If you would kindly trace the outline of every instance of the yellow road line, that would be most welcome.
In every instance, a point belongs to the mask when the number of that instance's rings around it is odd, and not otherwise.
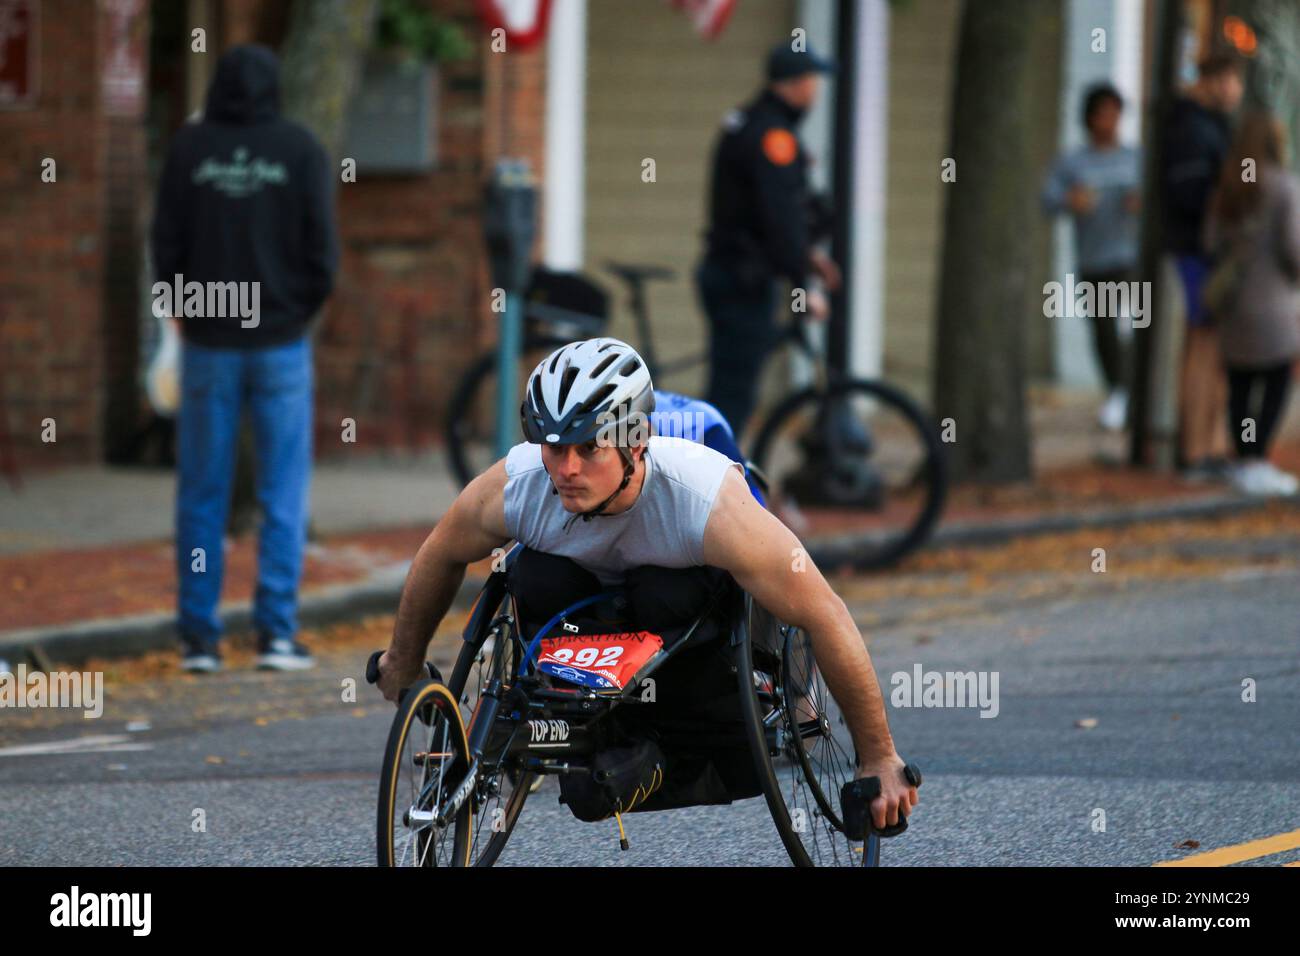
[[[1282,852],[1300,847],[1300,829],[1236,845],[1196,854],[1175,860],[1156,863],[1155,866],[1223,866]],[[1298,864],[1286,864],[1292,866]]]

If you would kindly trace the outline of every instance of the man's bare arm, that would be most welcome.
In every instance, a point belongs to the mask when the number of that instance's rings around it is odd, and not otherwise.
[[[858,753],[860,776],[879,775],[882,782],[886,820],[877,823],[896,823],[900,798],[905,813],[917,796],[897,772],[903,768],[889,730],[883,698],[869,654],[848,609],[804,551],[796,535],[756,502],[738,471],[729,470],[707,524],[704,539],[704,563],[727,570],[756,601],[780,621],[805,629],[812,643],[815,658],[832,695],[843,712]]]
[[[463,581],[468,564],[490,556],[494,550],[511,540],[505,526],[504,507],[505,466],[503,458],[468,485],[436,525],[415,556],[403,587],[390,648],[381,659],[379,685],[386,698],[396,701],[398,692],[418,679],[428,645],[438,625],[449,609]]]

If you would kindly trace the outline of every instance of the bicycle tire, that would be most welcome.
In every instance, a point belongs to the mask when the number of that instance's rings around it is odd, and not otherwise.
[[[919,405],[899,389],[880,381],[852,378],[828,388],[814,386],[798,391],[784,398],[763,422],[754,443],[750,459],[770,476],[768,457],[774,440],[784,425],[807,405],[821,405],[862,395],[881,402],[896,409],[919,435],[925,454],[923,468],[927,483],[927,497],[915,520],[903,535],[883,548],[863,552],[851,562],[861,569],[883,568],[896,563],[924,543],[932,532],[942,512],[947,494],[947,464],[942,442],[936,429]]]
[[[465,423],[469,422],[482,393],[485,381],[496,372],[497,356],[496,352],[488,352],[479,357],[469,368],[461,379],[450,400],[444,428],[444,435],[450,468],[454,478],[463,488],[480,473],[471,461],[465,440]],[[567,344],[569,340],[558,336],[542,335],[525,336],[522,352],[537,350],[553,350]]]
[[[379,867],[401,866],[406,857],[405,849],[399,862],[394,836],[399,802],[405,802],[399,792],[399,777],[405,764],[404,751],[414,725],[432,726],[420,717],[420,712],[426,708],[435,708],[447,724],[446,742],[455,752],[445,766],[463,774],[469,765],[467,740],[464,725],[453,695],[444,685],[430,680],[422,680],[409,689],[402,698],[391,726],[381,769],[377,821],[377,850]],[[461,838],[461,831],[472,826],[472,809],[468,801],[456,815],[453,837],[453,857],[459,850],[459,843],[469,843]],[[437,865],[436,856],[432,863],[427,862],[428,850],[417,835],[414,840],[421,866]],[[425,793],[423,783],[419,793]],[[428,767],[428,756],[423,766]]]

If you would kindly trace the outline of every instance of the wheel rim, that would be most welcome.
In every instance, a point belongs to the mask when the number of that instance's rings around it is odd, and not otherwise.
[[[445,805],[446,796],[463,781],[469,762],[463,726],[450,694],[443,686],[426,681],[411,689],[400,713],[401,722],[386,761],[387,861],[390,865],[428,867],[457,865],[464,857],[458,854],[458,832],[472,825],[472,809],[467,803],[454,818],[440,824],[427,818]]]

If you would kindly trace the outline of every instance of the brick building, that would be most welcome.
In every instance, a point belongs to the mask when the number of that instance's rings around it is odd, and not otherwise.
[[[150,310],[146,244],[156,178],[171,134],[202,101],[214,60],[229,44],[253,41],[279,48],[287,28],[291,0],[0,0],[4,73],[0,85],[0,465],[11,471],[38,470],[67,463],[126,459],[139,429],[150,416],[141,381],[157,329]],[[428,0],[434,11],[458,24],[473,44],[472,55],[436,69],[435,163],[426,173],[359,173],[356,183],[340,183],[337,202],[343,255],[336,290],[316,324],[318,429],[333,440],[318,442],[320,456],[337,453],[339,420],[355,418],[359,447],[432,441],[455,373],[494,336],[480,218],[482,186],[501,150],[528,157],[541,172],[545,50],[493,55],[476,19],[473,0]],[[190,53],[191,30],[207,31],[207,53]],[[41,440],[45,419],[54,419],[56,442]]]
[[[650,290],[659,359],[685,365],[660,383],[686,393],[702,390],[706,334],[689,275],[701,249],[709,150],[722,116],[757,90],[764,52],[796,26],[825,51],[841,47],[836,3],[831,0],[743,0],[718,38],[702,42],[675,5],[659,0],[557,0],[545,45],[496,55],[476,18],[476,0],[425,0],[473,41],[472,56],[438,66],[429,108],[435,164],[426,171],[366,172],[338,189],[343,258],[337,287],[316,328],[318,457],[340,455],[340,419],[355,418],[360,448],[435,444],[452,385],[470,358],[494,339],[481,220],[481,190],[498,156],[527,156],[542,186],[538,252],[552,268],[582,269],[620,292],[602,267],[606,257],[668,266],[677,276]],[[230,43],[255,40],[278,48],[286,32],[292,0],[0,0],[0,364],[0,466],[34,467],[122,458],[147,411],[140,380],[157,324],[150,314],[144,241],[156,173],[172,132],[200,104],[215,57]],[[959,5],[955,0],[853,0],[858,3],[854,189],[842,206],[853,232],[847,314],[849,363],[857,374],[887,376],[925,401],[932,383],[935,316],[946,190],[937,173],[947,147]],[[1042,168],[1078,129],[1073,119],[1081,84],[1107,76],[1140,105],[1150,50],[1151,0],[1069,0],[1062,7],[1059,42],[1042,44],[1034,63],[1040,90],[1035,153]],[[1026,322],[1030,376],[1084,384],[1096,380],[1082,322],[1046,323],[1035,313]],[[802,127],[819,190],[833,183],[833,87]],[[1207,45],[1227,0],[1180,0],[1189,27],[1185,53]],[[1053,263],[1052,225],[1040,220],[1031,270],[1042,281],[1060,273],[1064,252]],[[801,371],[773,362],[763,379],[766,400],[781,394]],[[1089,36],[1098,23],[1112,27],[1117,43],[1105,57],[1090,52]],[[642,345],[617,294],[611,333]],[[208,53],[189,53],[189,32],[199,26],[209,33]],[[57,445],[40,441],[45,418],[57,421]],[[57,162],[57,182],[41,181],[46,158]],[[640,175],[647,157],[658,164],[653,186]],[[1140,110],[1134,108],[1127,137],[1135,141]]]

